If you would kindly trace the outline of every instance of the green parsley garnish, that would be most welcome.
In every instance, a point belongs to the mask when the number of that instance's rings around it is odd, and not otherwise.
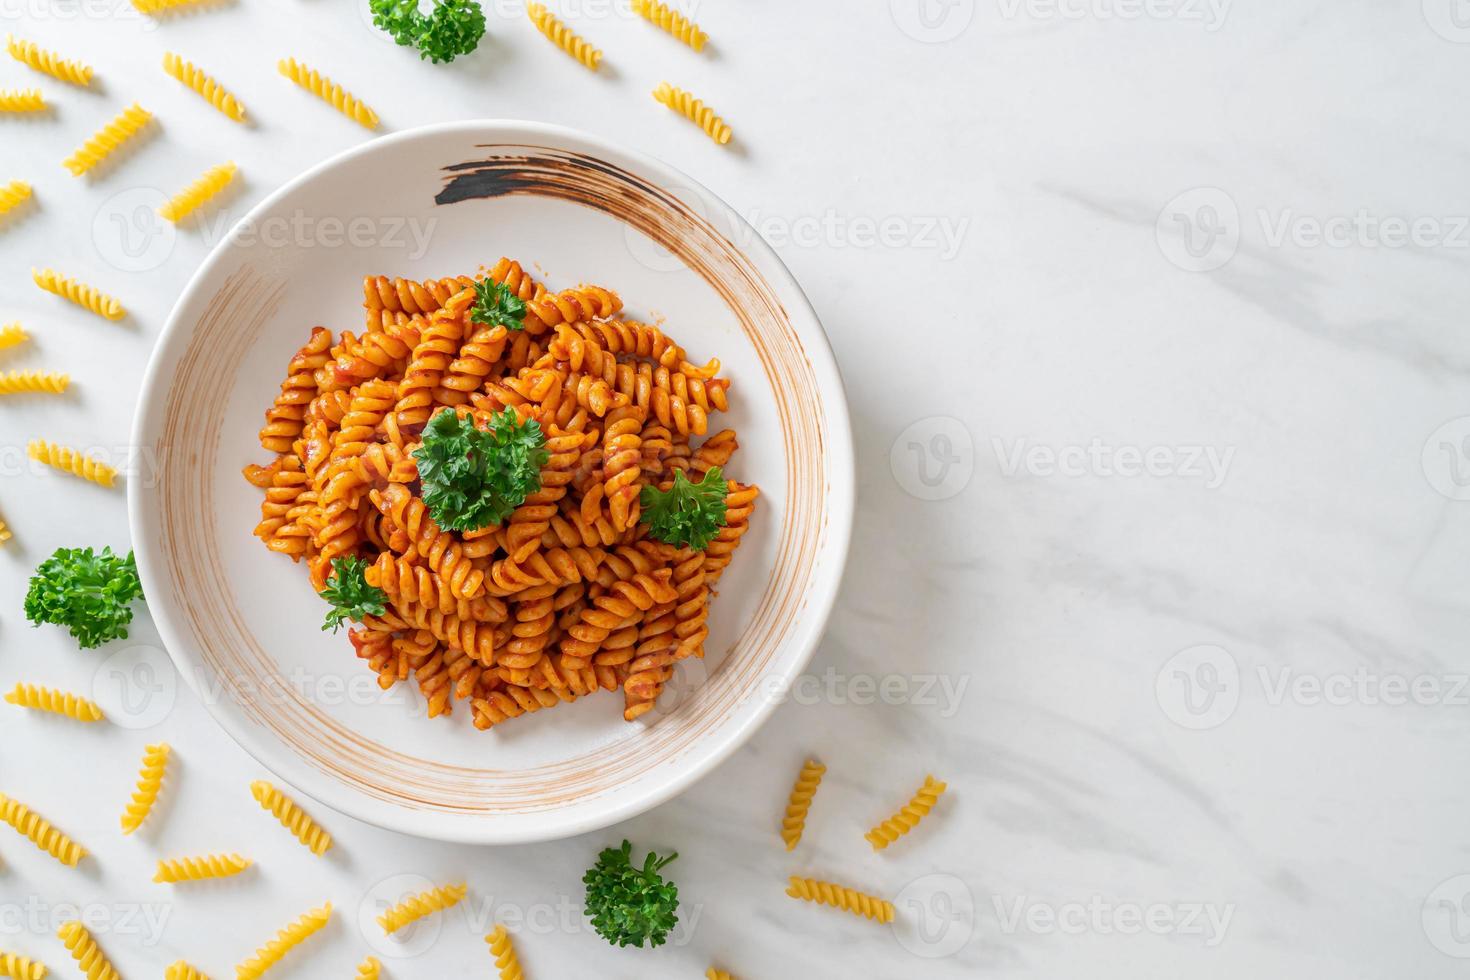
[[[435,522],[444,530],[469,531],[503,522],[528,496],[541,488],[540,471],[548,459],[543,432],[535,420],[520,421],[513,408],[491,416],[488,429],[477,428],[472,417],[444,409],[433,416],[423,430],[423,445],[413,452],[422,482],[422,498]]]
[[[653,851],[648,852],[641,871],[630,862],[631,844],[625,839],[620,849],[607,848],[602,851],[595,865],[586,872],[583,880],[586,886],[586,912],[596,932],[611,944],[622,946],[662,945],[671,929],[677,924],[678,889],[676,885],[663,879],[658,872],[677,857],[677,852],[661,858]]]
[[[470,322],[491,326],[500,326],[511,331],[523,330],[527,309],[526,304],[505,285],[488,278],[475,283],[476,301],[470,312]]]
[[[486,30],[486,21],[482,8],[476,0],[435,0],[432,11],[426,15],[420,11],[419,0],[368,0],[375,26],[390,34],[399,45],[417,47],[421,58],[436,63],[449,62],[476,49]]]
[[[89,547],[82,549],[59,549],[39,565],[31,578],[24,604],[25,615],[32,624],[48,623],[67,627],[82,649],[94,648],[109,640],[126,638],[133,615],[132,602],[144,595],[132,551],[124,557],[114,555],[108,546],[98,555]]]
[[[719,466],[710,468],[698,483],[690,482],[682,470],[676,470],[673,483],[668,491],[661,491],[645,484],[640,493],[642,520],[649,525],[651,536],[659,541],[696,550],[703,550],[726,523],[726,484]]]
[[[382,590],[367,583],[365,576],[367,564],[363,559],[349,556],[331,559],[332,573],[321,596],[334,607],[328,613],[321,629],[336,632],[346,620],[360,621],[367,615],[381,615],[385,612],[387,597]]]

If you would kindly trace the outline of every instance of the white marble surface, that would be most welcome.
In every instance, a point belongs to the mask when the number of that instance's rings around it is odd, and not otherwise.
[[[545,43],[511,5],[478,55],[448,68],[423,65],[367,28],[362,0],[255,0],[155,27],[116,0],[3,0],[8,28],[96,64],[103,93],[80,92],[0,62],[0,87],[39,83],[59,106],[49,119],[0,119],[0,179],[31,179],[41,206],[0,233],[0,321],[23,320],[39,340],[5,366],[68,368],[73,394],[0,404],[0,509],[18,535],[0,555],[0,687],[26,677],[112,696],[116,649],[158,642],[145,616],[130,641],[93,654],[23,622],[19,602],[31,566],[62,544],[129,545],[123,494],[27,471],[22,444],[35,431],[81,445],[125,448],[141,369],[175,295],[209,247],[207,232],[147,238],[132,209],[228,156],[246,175],[233,216],[306,167],[367,137],[274,76],[276,57],[302,56],[372,101],[389,128],[495,114],[565,123],[631,143],[694,173],[755,222],[793,268],[826,324],[853,396],[860,488],[852,564],[810,681],[736,757],[676,801],[609,831],[543,846],[475,850],[411,840],[322,813],[341,846],[321,863],[260,823],[240,785],[264,774],[161,674],[152,727],[95,730],[4,711],[0,783],[91,845],[100,859],[81,872],[60,867],[7,831],[0,838],[0,948],[27,952],[72,975],[49,921],[81,905],[124,976],[154,976],[181,954],[218,977],[290,917],[329,897],[343,914],[281,977],[345,977],[371,945],[358,917],[406,874],[470,879],[468,903],[385,961],[390,977],[490,976],[479,936],[493,917],[512,922],[529,977],[697,977],[712,960],[745,977],[1454,977],[1470,952],[1470,791],[1466,787],[1470,428],[1464,92],[1470,58],[1470,11],[1455,0],[1352,4],[1155,0],[895,0],[865,4],[701,1],[695,12],[717,43],[701,58],[599,0],[559,7],[608,53],[609,77],[593,78]],[[625,837],[681,852],[673,870],[688,905],[676,940],[657,952],[611,950],[578,921],[579,877],[599,846]],[[78,797],[123,801],[145,741],[173,742],[189,782],[159,832],[119,838],[114,806],[83,809]],[[104,181],[72,181],[56,161],[134,97],[162,116],[163,132]],[[249,880],[178,897],[147,882],[155,855],[236,846],[262,863]],[[827,875],[901,898],[896,932],[782,897],[787,872]],[[122,330],[59,308],[27,284],[31,264],[57,265],[127,294],[136,324]],[[930,769],[953,788],[924,829],[880,856],[860,836]],[[256,128],[235,128],[158,71],[164,49],[212,67],[250,107]],[[788,857],[773,832],[794,768],[810,752],[831,766],[803,847]],[[738,149],[722,152],[645,95],[663,76],[706,96],[736,128]]]

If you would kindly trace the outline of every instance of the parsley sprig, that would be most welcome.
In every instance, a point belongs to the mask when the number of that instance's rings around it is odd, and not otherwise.
[[[422,482],[422,498],[435,522],[443,529],[457,531],[474,530],[502,522],[530,495],[541,488],[540,472],[548,458],[543,431],[535,420],[520,421],[513,408],[491,416],[488,428],[480,429],[469,414],[461,416],[452,410],[438,411],[424,428],[422,446],[413,452]]]
[[[322,629],[336,632],[346,620],[360,621],[367,615],[381,615],[385,612],[387,596],[381,589],[368,584],[365,577],[367,562],[360,558],[350,556],[333,558],[331,564],[332,572],[321,595],[333,608],[328,612]]]
[[[133,617],[132,602],[144,595],[132,551],[124,557],[115,555],[107,546],[98,555],[89,547],[80,549],[61,548],[39,565],[31,578],[24,604],[25,616],[34,625],[45,623],[66,626],[82,649],[95,648],[108,641],[128,637],[127,627]]]
[[[698,483],[689,481],[682,470],[676,470],[672,486],[665,492],[647,484],[641,489],[640,498],[643,521],[647,523],[652,537],[667,543],[696,550],[703,550],[726,523],[726,484],[719,466],[710,467]]]
[[[486,30],[486,20],[480,4],[474,0],[435,0],[432,11],[426,15],[420,9],[419,0],[368,0],[375,26],[390,34],[399,45],[418,48],[421,58],[436,63],[449,62],[476,49]]]
[[[678,888],[658,873],[678,856],[676,852],[660,858],[653,850],[648,853],[641,869],[630,863],[631,843],[624,839],[620,849],[608,848],[601,852],[595,865],[586,872],[583,880],[586,887],[586,912],[598,934],[616,946],[658,946],[664,943],[669,932],[677,923]]]
[[[475,283],[476,301],[470,312],[470,322],[492,326],[501,326],[511,331],[524,330],[524,322],[527,312],[526,304],[505,285],[488,278]]]

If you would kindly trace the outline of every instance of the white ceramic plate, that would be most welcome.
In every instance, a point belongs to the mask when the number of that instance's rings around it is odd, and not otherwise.
[[[691,179],[648,157],[576,131],[532,123],[489,121],[430,127],[378,139],[307,172],[257,206],[203,264],[169,318],[145,378],[133,439],[160,459],[158,481],[129,487],[133,541],[152,614],[179,670],[227,732],[290,786],[345,813],[400,832],[449,840],[496,844],[551,839],[605,827],[670,798],[733,752],[756,729],[809,658],[834,601],[850,536],[854,480],[850,427],[840,379],[823,330],[797,284],[777,257],[731,209]],[[326,607],[309,586],[303,566],[268,551],[252,535],[262,494],[239,475],[245,463],[269,461],[255,436],[293,354],[315,325],[362,331],[362,278],[369,273],[423,279],[473,273],[503,255],[518,259],[552,290],[590,281],[618,290],[631,316],[661,323],[700,361],[718,355],[731,382],[732,411],[711,423],[738,429],[740,446],[728,475],[762,487],[758,509],[713,607],[706,660],[685,662],[654,711],[635,724],[621,721],[621,696],[605,693],[477,732],[462,701],[451,718],[428,719],[411,683],[382,693],[345,638],[319,630]]]

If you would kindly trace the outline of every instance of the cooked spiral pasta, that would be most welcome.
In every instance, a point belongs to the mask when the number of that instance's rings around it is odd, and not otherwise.
[[[238,854],[231,853],[159,860],[153,881],[160,883],[174,883],[226,877],[240,874],[251,866],[252,862]]]
[[[390,934],[430,914],[450,908],[458,904],[467,893],[467,884],[461,883],[430,889],[409,898],[388,909],[378,917],[377,921],[386,934]]]
[[[313,69],[291,58],[278,61],[278,69],[281,74],[303,88],[327,102],[344,115],[370,130],[378,128],[379,120],[377,113],[338,84]]]
[[[21,802],[0,793],[0,819],[29,839],[39,848],[67,866],[75,866],[88,852]]]
[[[701,51],[708,40],[708,35],[693,22],[689,20],[676,10],[659,0],[633,0],[632,6],[635,12],[696,51]]]
[[[84,283],[62,276],[50,268],[32,271],[33,281],[40,288],[63,298],[105,319],[116,321],[126,316],[126,311],[120,301]]]
[[[785,843],[787,851],[793,850],[801,839],[807,815],[813,798],[819,786],[826,767],[817,761],[808,759],[804,764],[799,773],[790,795],[790,799],[782,821],[781,837]]]
[[[687,91],[673,86],[666,82],[662,82],[653,92],[653,97],[662,104],[681,114],[704,130],[716,143],[723,145],[729,143],[732,137],[732,130],[710,107]]]
[[[108,960],[90,933],[81,922],[73,920],[65,923],[58,929],[57,935],[62,941],[88,980],[121,980],[121,976]]]
[[[131,834],[139,828],[151,812],[161,790],[171,748],[165,742],[146,746],[136,788],[120,819],[123,834]]]
[[[356,974],[356,980],[379,980],[381,973],[381,963],[375,956],[368,956],[359,964]]]
[[[28,340],[28,335],[19,323],[12,323],[0,327],[0,350],[16,346]]]
[[[484,938],[489,947],[490,954],[494,957],[500,980],[524,980],[524,975],[508,933],[502,924],[497,923],[491,933],[487,934]]]
[[[602,56],[601,52],[576,34],[543,4],[536,2],[529,2],[526,7],[529,18],[541,33],[590,70],[597,70]]]
[[[66,82],[81,86],[89,86],[93,74],[93,68],[82,63],[62,58],[53,53],[40,48],[36,44],[7,35],[7,50],[12,57],[34,69]]]
[[[82,454],[68,447],[56,445],[43,440],[32,440],[27,447],[28,456],[36,461],[105,487],[114,486],[117,471],[108,464]]]
[[[838,908],[884,924],[893,922],[895,909],[892,903],[869,894],[837,884],[792,875],[785,894],[794,898]]]
[[[46,967],[39,962],[17,954],[0,951],[0,977],[9,977],[18,980],[43,980],[47,972]]]
[[[41,92],[36,89],[0,89],[0,112],[18,113],[39,112],[46,110],[47,105]]]
[[[305,846],[319,856],[332,846],[332,836],[319,826],[292,800],[276,787],[264,780],[258,780],[251,783],[252,795],[264,810],[268,811]]]
[[[210,980],[204,973],[185,961],[181,959],[169,965],[165,971],[165,980]]]
[[[6,395],[26,393],[44,393],[59,394],[65,392],[69,384],[69,375],[63,373],[28,371],[12,371],[0,375],[0,395]]]
[[[27,183],[16,180],[0,186],[0,215],[13,211],[32,197],[32,187]]]
[[[326,925],[332,913],[332,904],[329,902],[302,915],[282,929],[270,940],[258,949],[255,955],[238,965],[236,969],[237,980],[256,980],[279,962],[287,953]]]
[[[152,118],[151,114],[135,102],[106,124],[62,163],[75,176],[81,176],[100,165],[123,145],[146,127]]]
[[[236,122],[244,122],[246,114],[243,106],[238,99],[212,77],[194,64],[173,53],[165,53],[163,61],[164,71],[197,93],[220,112]]]
[[[212,168],[161,207],[158,213],[167,220],[176,223],[195,211],[226,188],[234,178],[237,171],[236,165],[232,161]]]
[[[104,719],[103,710],[93,701],[82,696],[41,686],[17,683],[13,689],[4,696],[5,701],[16,706],[58,714],[83,722],[96,722]]]
[[[947,784],[926,775],[924,782],[904,807],[868,831],[865,836],[875,851],[884,849],[898,838],[910,832],[930,811],[947,788]]]

